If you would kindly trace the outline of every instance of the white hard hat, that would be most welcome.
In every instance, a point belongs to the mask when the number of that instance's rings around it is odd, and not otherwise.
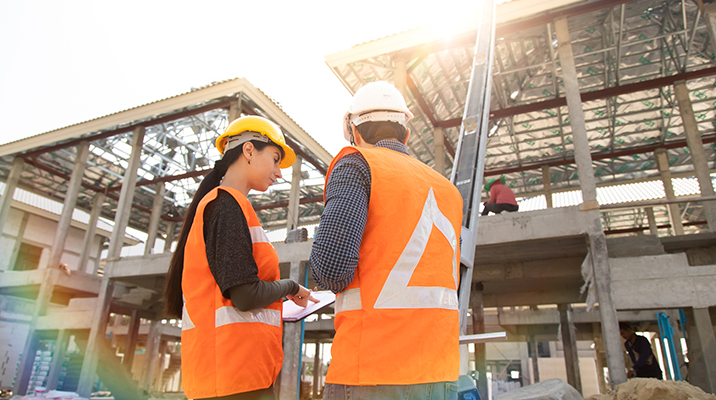
[[[343,122],[344,136],[347,141],[351,141],[351,124],[358,126],[359,125],[366,122],[385,121],[395,122],[407,127],[407,123],[413,116],[406,104],[405,100],[400,92],[394,86],[387,82],[383,81],[376,81],[367,84],[360,88],[353,97],[352,102],[344,116]]]

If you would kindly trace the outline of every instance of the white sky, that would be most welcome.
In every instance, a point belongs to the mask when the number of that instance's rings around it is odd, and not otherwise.
[[[217,81],[242,76],[280,103],[286,112],[333,155],[344,145],[340,122],[350,99],[348,92],[325,64],[324,56],[360,43],[424,25],[437,24],[449,27],[454,17],[474,11],[478,0],[408,1],[193,1],[26,1],[0,0],[0,144],[6,143],[178,94]]]

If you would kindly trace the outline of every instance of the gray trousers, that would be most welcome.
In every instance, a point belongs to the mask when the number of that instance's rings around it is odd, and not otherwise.
[[[457,400],[457,395],[458,387],[457,382],[438,382],[434,383],[407,385],[356,386],[333,384],[326,384],[323,395],[323,400]]]

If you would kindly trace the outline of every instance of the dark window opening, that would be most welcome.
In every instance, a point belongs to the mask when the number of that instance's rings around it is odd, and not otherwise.
[[[38,269],[41,256],[43,248],[25,243],[22,243],[20,247],[16,262],[15,263],[14,270],[18,271],[22,271],[33,270]]]

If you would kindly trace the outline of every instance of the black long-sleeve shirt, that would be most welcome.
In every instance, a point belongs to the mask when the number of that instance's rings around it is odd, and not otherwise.
[[[253,245],[247,221],[236,199],[230,193],[220,189],[216,198],[205,207],[204,214],[204,234],[207,258],[210,269],[224,297],[231,300],[235,307],[242,311],[246,311],[267,306],[287,295],[295,295],[299,290],[299,286],[296,282],[286,279],[271,282],[261,281],[258,277],[258,268],[253,256]]]
[[[637,377],[654,378],[662,379],[662,372],[658,363],[653,354],[651,346],[648,339],[643,336],[635,335],[636,338],[633,344],[627,340],[624,345],[633,363],[633,367]]]

